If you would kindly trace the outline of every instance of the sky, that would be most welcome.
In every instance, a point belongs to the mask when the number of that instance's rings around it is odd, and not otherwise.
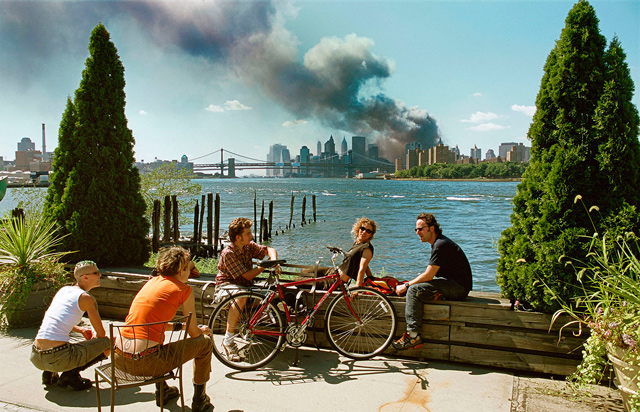
[[[197,163],[212,163],[220,160],[219,148],[250,158],[265,160],[271,144],[285,144],[294,157],[305,144],[315,155],[317,141],[325,142],[333,135],[337,148],[345,136],[351,149],[351,135],[366,136],[368,143],[380,146],[380,155],[392,159],[402,154],[405,142],[443,142],[469,156],[471,147],[497,152],[501,142],[529,143],[526,136],[531,121],[546,59],[559,37],[566,17],[575,2],[563,0],[441,1],[434,0],[230,1],[0,1],[0,156],[13,161],[18,141],[27,136],[42,150],[42,123],[46,124],[47,152],[55,149],[59,125],[68,97],[75,96],[89,52],[87,47],[91,30],[101,21],[109,32],[125,68],[126,116],[135,139],[135,158],[140,161],[180,159],[183,154]],[[640,1],[634,0],[590,1],[600,21],[599,29],[609,43],[616,34],[624,50],[636,88],[640,83]],[[637,90],[633,102],[640,106]],[[238,162],[249,160],[234,154]]]

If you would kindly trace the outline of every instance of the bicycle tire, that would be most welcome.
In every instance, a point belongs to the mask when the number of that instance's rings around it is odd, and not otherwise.
[[[325,333],[332,347],[342,355],[355,359],[368,359],[381,353],[388,348],[395,334],[397,322],[397,318],[393,306],[388,298],[380,292],[371,288],[363,287],[351,288],[350,293],[357,292],[356,296],[351,299],[351,305],[361,322],[357,321],[347,306],[344,293],[337,297],[330,303],[325,318]]]
[[[213,348],[213,353],[220,362],[233,369],[245,371],[254,370],[265,365],[275,357],[284,343],[284,321],[279,311],[273,303],[269,303],[254,328],[259,330],[280,333],[279,336],[255,334],[250,331],[248,325],[253,316],[260,309],[264,296],[256,293],[244,292],[225,298],[214,310],[209,321],[209,326],[212,332]],[[240,314],[235,331],[234,342],[238,348],[240,359],[236,360],[230,359],[223,345],[230,308],[236,308]],[[236,301],[247,298],[241,311],[240,303],[236,303]]]

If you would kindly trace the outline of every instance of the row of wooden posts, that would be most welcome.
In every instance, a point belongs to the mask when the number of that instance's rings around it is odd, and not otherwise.
[[[200,202],[196,201],[194,212],[194,235],[190,242],[186,242],[185,246],[190,247],[195,255],[207,257],[218,255],[219,245],[221,251],[220,220],[220,197],[218,193],[215,194],[215,200],[212,192],[201,196]],[[152,217],[152,247],[155,254],[161,245],[180,242],[177,194],[164,197],[164,203],[159,200],[154,201]],[[254,235],[259,242],[268,241],[272,238],[273,218],[273,200],[268,203],[267,217],[265,217],[265,203],[263,199],[259,221],[257,214],[257,195],[254,191]],[[292,192],[291,199],[289,223],[286,227],[287,231],[295,227],[293,221],[295,197]],[[311,222],[312,220],[306,218],[306,194],[302,199],[301,226]],[[312,194],[312,200],[313,223],[317,220],[316,207],[316,196]],[[203,231],[205,208],[207,212],[206,244],[203,243]],[[161,221],[163,225],[163,231],[160,230]]]

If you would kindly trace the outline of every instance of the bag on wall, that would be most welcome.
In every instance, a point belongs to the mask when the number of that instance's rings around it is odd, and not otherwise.
[[[390,276],[385,276],[380,278],[372,277],[366,277],[363,283],[363,286],[370,287],[379,291],[386,295],[396,295],[395,290],[397,285],[406,283],[409,281],[402,281]]]

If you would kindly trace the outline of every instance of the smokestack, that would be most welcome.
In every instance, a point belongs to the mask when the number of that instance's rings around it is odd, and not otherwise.
[[[45,125],[43,122],[42,127],[42,161],[45,162],[47,161],[46,148],[45,126]]]

